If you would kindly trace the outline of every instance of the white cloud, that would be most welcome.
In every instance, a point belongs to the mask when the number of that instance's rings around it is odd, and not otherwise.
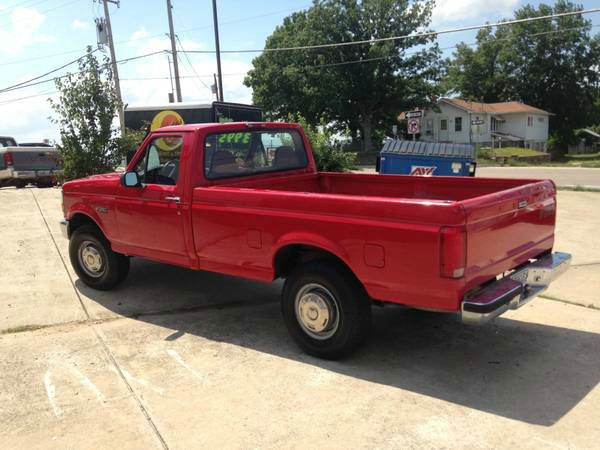
[[[19,142],[36,141],[38,142],[45,138],[58,139],[58,130],[50,121],[48,117],[52,115],[52,111],[47,101],[47,97],[56,97],[56,94],[52,94],[53,88],[52,86],[37,92],[46,92],[49,94],[28,98],[27,97],[38,94],[29,90],[17,91],[10,94],[4,94],[0,103],[0,117],[11,117],[3,126],[3,133],[14,137]]]
[[[432,17],[432,27],[438,27],[441,25],[448,25],[465,24],[472,25],[471,21],[479,20],[486,21],[493,21],[510,16],[519,3],[519,0],[499,0],[493,1],[471,0],[437,0]]]
[[[171,90],[171,83],[169,79],[169,67],[166,53],[135,61],[135,65],[128,63],[120,75],[123,80],[122,87],[124,102],[136,106],[163,104],[168,102],[168,94]],[[214,101],[215,97],[209,88],[213,83],[213,75],[216,71],[216,60],[214,54],[188,54],[189,62],[180,50],[179,55],[179,67],[183,101],[205,103]],[[222,59],[224,94],[227,101],[246,103],[251,103],[251,90],[244,86],[242,82],[247,72],[252,67],[244,61],[225,55]],[[170,42],[167,36],[152,36],[143,28],[136,31],[132,36],[128,45],[135,50],[135,54],[141,54],[170,49]],[[181,39],[181,45],[186,51],[199,50],[207,48],[203,42],[187,39]],[[153,80],[136,80],[136,78],[165,78]]]
[[[45,16],[33,8],[16,8],[10,15],[10,22],[0,28],[0,54],[6,54],[15,55],[20,53],[27,47],[33,44],[43,42],[48,42],[51,37],[41,34],[39,29],[46,19]]]
[[[77,19],[76,19],[72,21],[71,26],[73,30],[86,30],[90,28],[90,26],[89,22],[84,21]]]

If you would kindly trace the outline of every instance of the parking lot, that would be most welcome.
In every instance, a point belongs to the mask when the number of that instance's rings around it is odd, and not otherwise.
[[[454,317],[393,307],[375,308],[374,331],[369,343],[348,359],[336,362],[322,361],[303,354],[288,336],[278,310],[281,283],[263,284],[205,272],[195,272],[134,258],[130,276],[118,289],[108,292],[93,291],[80,283],[72,269],[58,223],[62,217],[59,189],[0,189],[0,436],[3,448],[173,448],[222,447],[385,448],[440,447],[597,448],[600,437],[600,193],[560,191],[556,249],[574,253],[573,267],[541,297],[519,310],[509,312],[486,327],[464,327]]]

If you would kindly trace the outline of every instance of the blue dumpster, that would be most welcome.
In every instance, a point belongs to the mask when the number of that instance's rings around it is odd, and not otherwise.
[[[384,144],[378,159],[377,171],[382,174],[396,174],[430,176],[474,176],[476,167],[475,150],[473,145],[465,144],[439,143],[397,140],[390,140]]]

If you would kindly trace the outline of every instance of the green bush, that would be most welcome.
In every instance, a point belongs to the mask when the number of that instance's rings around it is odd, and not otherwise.
[[[323,121],[316,127],[308,123],[306,119],[299,115],[288,117],[289,121],[298,123],[303,127],[310,141],[318,171],[333,172],[344,172],[353,169],[357,153],[344,151],[341,142],[337,141],[332,133]],[[344,135],[340,137],[345,137],[348,135]]]
[[[91,175],[113,171],[125,155],[123,151],[123,144],[113,121],[121,104],[115,89],[107,58],[100,64],[95,57],[89,46],[87,54],[79,60],[79,72],[54,80],[60,95],[58,101],[49,100],[55,115],[53,121],[59,126],[60,142],[57,146],[60,155],[63,172],[62,181],[85,177]]]

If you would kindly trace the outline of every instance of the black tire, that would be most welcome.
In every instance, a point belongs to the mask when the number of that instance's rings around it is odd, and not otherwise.
[[[86,225],[77,229],[70,238],[69,245],[69,254],[72,265],[80,280],[90,287],[99,290],[110,290],[126,278],[129,268],[129,258],[123,255],[113,252],[108,241],[96,227]],[[87,251],[92,252],[99,262],[98,270],[93,270],[83,264],[84,245]]]
[[[370,301],[362,285],[346,267],[333,261],[319,260],[308,262],[297,267],[286,280],[282,296],[282,314],[288,330],[297,344],[308,354],[321,358],[335,360],[347,355],[355,350],[367,337],[371,328],[371,308]],[[311,308],[310,304],[307,311],[313,312],[328,310],[327,317],[338,317],[338,321],[330,320],[327,327],[321,331],[310,330],[300,317],[302,315],[301,298],[310,298],[310,294],[316,294],[322,304],[330,306],[333,301],[337,314],[331,314],[331,308]],[[322,326],[324,322],[319,322],[317,326]],[[295,299],[299,296],[298,305]]]
[[[123,281],[127,278],[130,268],[130,257],[117,253],[116,254],[119,259],[119,283]]]

